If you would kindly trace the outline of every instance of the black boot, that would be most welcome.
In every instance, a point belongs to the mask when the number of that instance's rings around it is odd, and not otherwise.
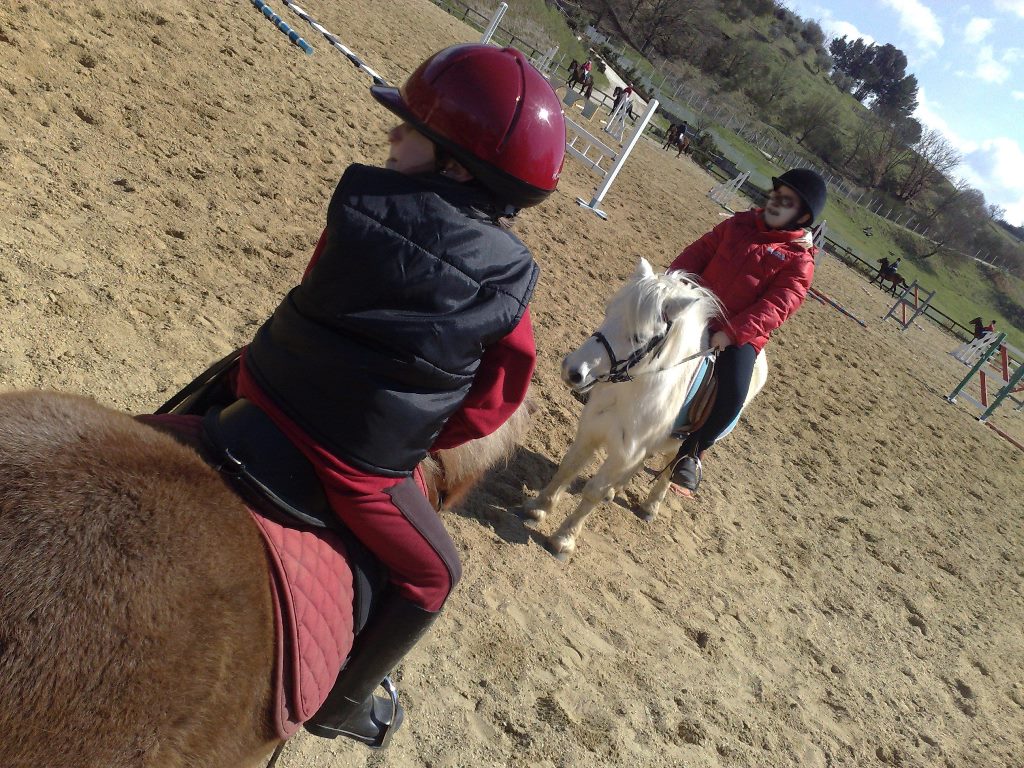
[[[385,678],[424,634],[440,613],[428,611],[398,596],[389,596],[358,637],[353,651],[326,700],[313,718],[304,724],[307,731],[327,739],[344,736],[361,742],[372,748],[384,748],[401,723],[404,714],[390,680]],[[383,681],[391,699],[385,699],[372,693]]]
[[[688,446],[685,442],[673,460],[672,475],[672,482],[677,485],[693,493],[697,492],[702,476],[702,464],[696,446]]]

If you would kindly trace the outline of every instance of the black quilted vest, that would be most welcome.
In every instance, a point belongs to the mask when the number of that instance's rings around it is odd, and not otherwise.
[[[311,272],[293,289],[257,333],[244,360],[258,384],[292,420],[330,452],[365,471],[388,476],[407,476],[426,454],[448,418],[458,409],[471,386],[485,348],[510,333],[518,324],[531,297],[539,271],[525,245],[482,212],[493,204],[485,190],[474,184],[458,184],[438,175],[410,176],[379,168],[353,165],[346,170],[329,204],[325,246]]]

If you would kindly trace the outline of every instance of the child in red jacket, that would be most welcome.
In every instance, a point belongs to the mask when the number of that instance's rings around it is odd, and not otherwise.
[[[400,89],[374,86],[372,96],[403,121],[388,133],[389,152],[384,168],[354,165],[347,168],[330,201],[325,228],[300,285],[291,291],[244,351],[236,393],[259,406],[313,463],[333,510],[390,571],[389,595],[360,636],[360,642],[323,706],[305,728],[322,737],[348,736],[379,747],[401,720],[372,691],[429,628],[461,574],[456,548],[412,477],[416,467],[430,450],[449,448],[495,431],[523,401],[536,359],[528,307],[539,272],[527,248],[502,223],[519,209],[538,204],[555,189],[564,158],[565,130],[559,99],[519,50],[465,44],[443,50],[421,64]]]
[[[792,169],[773,180],[773,189],[764,208],[735,214],[682,251],[668,268],[696,274],[704,285],[714,291],[723,305],[724,317],[712,330],[711,344],[719,350],[715,373],[718,383],[716,399],[704,425],[686,437],[674,460],[672,481],[690,495],[697,490],[702,477],[701,455],[716,441],[740,413],[749,386],[756,357],[776,329],[802,304],[813,277],[815,250],[809,228],[826,206],[826,186],[820,175],[808,169]]]

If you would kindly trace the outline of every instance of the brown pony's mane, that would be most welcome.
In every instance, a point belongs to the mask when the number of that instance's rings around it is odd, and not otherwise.
[[[460,506],[472,489],[489,469],[501,462],[507,462],[518,444],[522,442],[529,427],[531,414],[537,409],[528,398],[499,429],[490,435],[470,442],[456,448],[439,451],[421,463],[420,468],[428,493],[428,499],[435,509],[450,509]]]

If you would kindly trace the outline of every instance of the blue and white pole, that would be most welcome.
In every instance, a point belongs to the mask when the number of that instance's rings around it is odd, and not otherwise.
[[[315,30],[322,34],[333,47],[349,59],[351,63],[371,77],[375,85],[387,86],[387,82],[358,56],[344,45],[341,40],[318,22],[293,0],[282,0],[283,4],[305,21]]]
[[[293,30],[262,0],[251,0],[252,4],[269,20],[276,25],[278,29],[288,37],[290,41],[296,45],[310,56],[314,51],[313,47]]]

